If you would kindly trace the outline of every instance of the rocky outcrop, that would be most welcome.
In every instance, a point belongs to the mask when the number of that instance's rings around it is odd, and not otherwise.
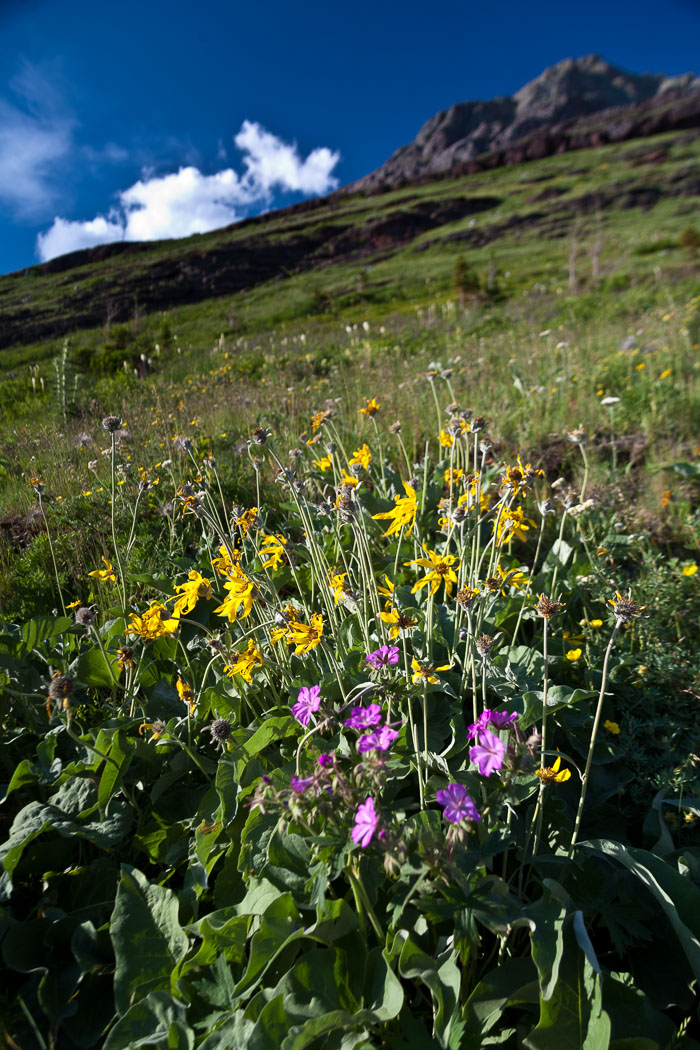
[[[541,75],[520,89],[512,98],[501,97],[488,101],[461,102],[432,117],[420,130],[414,142],[397,150],[380,168],[343,189],[345,193],[380,191],[445,175],[453,176],[558,153],[683,127],[700,126],[700,78],[692,74],[671,78],[661,75],[627,73],[593,54],[579,59],[567,59],[544,71]]]

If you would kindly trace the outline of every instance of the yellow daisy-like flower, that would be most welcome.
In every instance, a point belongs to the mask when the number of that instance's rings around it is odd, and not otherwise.
[[[83,605],[82,601],[78,599],[79,600],[77,600],[66,605],[66,610],[74,608]]]
[[[519,453],[517,459],[517,465],[513,467],[506,465],[505,473],[501,481],[501,488],[508,488],[512,490],[513,495],[517,495],[521,490],[525,490],[530,482],[536,477],[545,475],[544,470],[534,468],[530,463],[523,465]]]
[[[606,720],[603,724],[604,728],[609,732],[614,735],[620,735],[620,728],[619,724],[615,722],[610,720]]]
[[[180,595],[174,603],[173,614],[178,617],[189,613],[195,606],[200,597],[212,598],[211,582],[203,577],[197,570],[191,570],[188,576],[188,582],[178,585],[175,589]]]
[[[108,561],[104,556],[102,560],[106,568],[92,571],[88,575],[103,582],[116,582],[116,575],[115,575],[112,563]]]
[[[692,563],[683,567],[682,571],[682,575],[686,577],[690,577],[696,574],[698,570],[698,567],[696,563]]]
[[[313,432],[317,431],[331,416],[332,412],[328,410],[324,411],[319,411],[312,416],[311,425]]]
[[[438,436],[438,440],[441,446],[447,448],[451,447],[454,443],[454,437],[442,428]]]
[[[380,613],[380,619],[389,625],[389,637],[392,639],[399,637],[402,631],[409,630],[413,628],[418,622],[417,618],[391,607],[389,602],[386,607],[387,611]]]
[[[179,677],[176,683],[176,687],[180,700],[188,705],[190,715],[194,714],[195,702],[192,693],[191,686]]]
[[[238,610],[242,609],[240,616],[241,620],[248,616],[252,609],[257,590],[254,582],[235,565],[233,573],[223,588],[229,592],[229,596],[213,611],[216,615],[228,617],[229,622],[235,621],[239,615]]]
[[[241,675],[245,682],[251,685],[252,679],[252,674],[256,667],[261,667],[263,664],[263,656],[257,648],[254,639],[248,641],[247,649],[242,652],[237,653],[235,663],[224,666],[224,672],[227,676],[232,677],[237,674]]]
[[[571,662],[575,662],[579,660],[582,655],[582,651],[579,647],[568,651],[565,655],[567,660]]]
[[[369,469],[372,458],[372,453],[368,445],[366,443],[353,452],[353,456],[349,461],[349,466],[357,465],[361,466],[365,470]]]
[[[345,580],[347,576],[347,572],[339,573],[336,572],[336,567],[333,568],[328,575],[328,584],[334,595],[334,600],[337,605],[342,599],[345,586]]]
[[[271,568],[276,571],[284,561],[286,554],[286,550],[287,540],[280,534],[264,535],[262,539],[259,552],[263,568]]]
[[[328,455],[317,460],[314,460],[314,465],[318,467],[323,473],[331,469],[332,469],[332,454],[328,454]]]
[[[377,589],[378,594],[385,597],[392,598],[395,590],[394,585],[385,572],[383,578],[385,582],[384,585],[378,584]]]
[[[142,615],[131,613],[126,633],[136,635],[147,641],[156,639],[165,635],[174,633],[179,627],[179,617],[173,615],[163,603],[153,602]]]
[[[220,576],[227,577],[231,576],[235,572],[235,567],[240,558],[240,551],[235,550],[231,555],[223,543],[219,548],[220,557],[212,560],[212,565],[215,570]]]
[[[341,484],[350,488],[355,488],[359,483],[359,479],[356,477],[347,473],[343,467],[342,472]]]
[[[443,665],[439,667],[432,667],[425,665],[421,665],[414,657],[411,662],[413,684],[428,683],[434,684],[440,682],[436,672],[439,672],[450,669],[450,665]]]
[[[321,613],[314,613],[311,617],[311,624],[307,625],[299,621],[295,620],[290,623],[288,629],[287,644],[295,644],[295,654],[299,655],[310,651],[320,643],[323,633],[323,619]]]
[[[499,543],[505,544],[514,536],[522,541],[526,540],[526,531],[535,524],[532,520],[525,517],[522,508],[511,508],[502,512],[494,524],[497,532],[497,539]]]
[[[447,485],[451,484],[454,485],[458,484],[464,476],[464,470],[460,468],[447,468],[444,473],[444,480]]]
[[[381,404],[374,398],[367,401],[366,406],[359,410],[360,413],[372,417],[381,409]]]
[[[246,510],[240,515],[236,519],[235,525],[240,528],[242,537],[245,537],[248,533],[258,517],[259,508],[255,507],[251,507],[250,509]]]
[[[462,563],[453,555],[441,555],[424,547],[427,557],[416,559],[403,564],[408,565],[416,565],[427,568],[430,570],[424,577],[416,582],[411,593],[415,593],[424,586],[429,586],[431,596],[435,594],[440,586],[444,583],[447,596],[451,595],[453,587],[457,582],[457,575],[455,570]]]
[[[409,526],[405,536],[409,536],[414,526],[417,512],[417,502],[416,491],[409,483],[404,481],[403,485],[406,495],[404,496],[397,495],[395,499],[396,507],[390,511],[375,514],[372,519],[379,520],[391,520],[391,525],[383,535],[385,537],[398,534],[402,528]]]
[[[561,757],[558,755],[552,767],[543,767],[535,771],[537,776],[543,783],[560,782],[564,782],[571,778],[571,772],[568,768],[560,770],[561,762]]]

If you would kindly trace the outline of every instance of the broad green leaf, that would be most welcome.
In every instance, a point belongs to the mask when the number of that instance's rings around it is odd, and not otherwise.
[[[220,817],[221,823],[225,827],[234,819],[238,806],[238,796],[239,786],[235,774],[235,763],[228,755],[224,755],[219,760],[216,771],[215,780],[216,791],[220,801]]]
[[[111,688],[115,680],[119,679],[119,671],[116,657],[108,663],[103,652],[96,647],[82,653],[77,662],[74,673],[77,681],[88,686],[99,687],[107,687]]]
[[[580,843],[578,848],[585,848],[617,861],[633,872],[654,896],[674,929],[697,979],[700,980],[700,890],[687,878],[682,875],[663,860],[644,850],[625,846],[612,840],[598,839]]]
[[[162,1050],[191,1050],[194,1045],[194,1032],[186,1023],[186,1006],[163,990],[154,990],[131,1006],[110,1031],[104,1044],[103,1050],[135,1050],[142,1047],[162,1048]]]
[[[98,789],[98,804],[100,809],[104,809],[112,797],[119,789],[129,766],[135,747],[122,730],[116,730],[113,735],[109,755],[110,761],[105,761]]]
[[[407,936],[400,954],[398,965],[400,975],[404,978],[422,981],[429,988],[433,1001],[435,1035],[440,1046],[445,1048],[450,1046],[451,1030],[459,1019],[459,1004],[460,972],[456,962],[456,953],[451,951],[442,956],[442,962],[426,954]]]
[[[115,1004],[119,1015],[125,1015],[134,1003],[152,991],[169,989],[171,972],[188,948],[188,937],[178,921],[178,897],[169,889],[149,883],[141,871],[122,864],[122,873],[110,924],[110,934],[114,948],[116,961],[115,980]]]
[[[467,1042],[464,1050],[479,1050],[482,1039],[493,1027],[502,1015],[506,1007],[519,1003],[538,1003],[539,995],[536,969],[530,957],[506,959],[478,983],[471,994],[466,1005],[466,1022]]]
[[[21,629],[22,643],[20,647],[20,654],[31,651],[60,636],[73,626],[73,620],[67,617],[52,617],[48,616],[30,620],[23,625]]]

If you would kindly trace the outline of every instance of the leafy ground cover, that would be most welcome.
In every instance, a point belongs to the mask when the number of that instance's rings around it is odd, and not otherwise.
[[[697,672],[692,656],[700,608],[696,585],[697,461],[687,433],[669,433],[668,420],[689,420],[694,407],[693,300],[682,306],[663,351],[612,350],[579,366],[575,342],[542,331],[528,361],[511,362],[502,392],[487,379],[503,344],[465,361],[463,319],[453,307],[422,320],[393,354],[397,333],[356,328],[332,344],[292,341],[283,373],[270,349],[242,391],[242,362],[220,342],[199,372],[120,392],[131,399],[128,429],[121,414],[104,416],[100,427],[25,464],[36,529],[22,569],[7,569],[17,585],[33,557],[41,594],[9,592],[0,641],[3,740],[2,867],[2,1024],[8,1045],[51,1047],[315,1048],[696,1047],[700,897]],[[541,430],[573,409],[588,412],[553,441]],[[658,475],[667,488],[631,505],[632,487]],[[79,507],[92,536],[79,543],[71,529]],[[80,470],[91,488],[70,493]]]

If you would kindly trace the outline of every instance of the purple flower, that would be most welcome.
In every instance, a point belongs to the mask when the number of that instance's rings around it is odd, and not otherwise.
[[[328,768],[333,766],[334,761],[333,754],[323,753],[318,757],[318,764],[323,768]]]
[[[517,721],[518,715],[517,713],[508,714],[507,712],[491,712],[489,722],[490,725],[497,730],[501,730],[508,727]]]
[[[447,820],[453,823],[459,823],[464,820],[480,821],[481,818],[471,797],[467,794],[466,789],[462,784],[452,783],[445,789],[438,790],[436,796],[438,803],[444,807],[444,815]]]
[[[366,734],[359,739],[357,747],[359,753],[365,753],[372,750],[379,750],[384,751],[388,749],[399,734],[396,730],[392,729],[388,726],[382,726],[370,734]]]
[[[344,725],[351,728],[360,729],[370,728],[379,724],[382,718],[381,707],[377,704],[371,704],[367,707],[357,706],[352,708],[350,716],[344,721]]]
[[[489,709],[485,708],[476,721],[468,726],[468,737],[473,738],[477,737],[478,733],[487,728],[490,724],[493,712]]]
[[[477,734],[477,744],[469,749],[470,760],[475,763],[481,775],[487,777],[492,773],[499,770],[503,764],[505,753],[505,745],[497,736],[487,729],[482,729]]]
[[[364,803],[359,806],[356,813],[354,826],[351,835],[353,842],[364,848],[369,844],[376,830],[379,821],[379,817],[375,810],[374,801],[370,795]]]
[[[293,775],[290,781],[290,785],[293,791],[302,794],[309,786],[313,781],[313,777],[303,778]]]
[[[396,646],[390,646],[384,645],[365,656],[365,660],[373,669],[380,669],[398,664],[399,658],[399,648]]]
[[[302,725],[307,726],[310,720],[311,714],[319,709],[320,703],[320,685],[315,685],[311,687],[302,687],[298,695],[297,702],[291,709],[294,716]]]

